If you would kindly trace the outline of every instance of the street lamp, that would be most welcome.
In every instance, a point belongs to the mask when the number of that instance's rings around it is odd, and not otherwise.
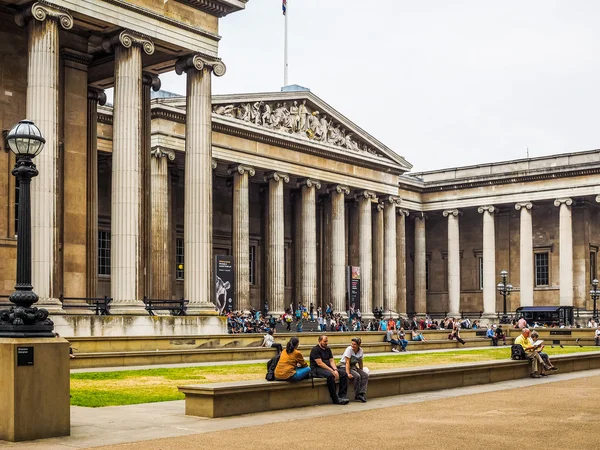
[[[497,285],[497,289],[499,293],[503,296],[503,315],[500,321],[502,323],[509,323],[509,319],[507,313],[507,296],[509,296],[513,289],[513,286],[507,282],[508,273],[506,270],[502,270],[500,274],[502,281]]]
[[[38,175],[38,171],[32,160],[42,151],[45,141],[40,131],[32,121],[22,120],[11,129],[6,137],[9,147],[16,156],[16,163],[12,173],[19,182],[19,194],[17,254],[17,282],[14,293],[10,295],[9,299],[14,305],[8,309],[0,310],[0,337],[54,337],[53,329],[54,325],[48,317],[48,311],[31,306],[38,301],[38,296],[33,291],[33,287],[31,283],[31,220],[30,187],[31,179]]]
[[[593,316],[594,320],[597,320],[597,301],[599,297],[600,299],[600,290],[598,290],[598,286],[599,282],[597,278],[592,281],[592,289],[590,290],[590,294],[592,299],[594,303],[593,312]]]

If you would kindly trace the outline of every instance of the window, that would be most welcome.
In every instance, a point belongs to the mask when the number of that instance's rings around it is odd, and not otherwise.
[[[255,277],[256,271],[256,246],[252,244],[249,248],[249,281],[250,285],[255,285],[256,283],[256,275]]]
[[[184,280],[184,238],[177,238],[176,241],[176,280]]]
[[[15,215],[14,226],[15,226],[14,233],[16,237],[18,234],[18,214],[19,210],[20,192],[20,183],[18,178],[16,178],[15,181],[15,205],[14,211]]]
[[[478,258],[478,263],[479,285],[479,289],[482,290],[483,290],[483,281],[484,277],[483,266],[483,257],[481,256],[479,257]]]
[[[429,276],[430,272],[429,270],[430,262],[428,258],[426,258],[426,265],[425,269],[426,275],[426,290],[429,290]]]
[[[535,253],[535,266],[536,286],[549,286],[549,254],[546,252],[542,253]]]
[[[100,275],[111,276],[111,236],[110,231],[98,231],[98,274]]]
[[[597,255],[596,251],[591,251],[590,254],[590,285],[593,280],[597,278],[597,274],[596,261]]]

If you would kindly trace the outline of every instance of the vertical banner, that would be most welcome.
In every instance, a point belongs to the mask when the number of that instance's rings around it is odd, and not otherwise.
[[[347,280],[347,297],[349,304],[348,310],[355,310],[360,309],[360,267],[356,266],[347,266],[347,272],[346,276]]]
[[[214,269],[215,267],[215,304],[219,313],[222,314],[233,310],[234,298],[234,275],[233,256],[229,255],[216,255]]]

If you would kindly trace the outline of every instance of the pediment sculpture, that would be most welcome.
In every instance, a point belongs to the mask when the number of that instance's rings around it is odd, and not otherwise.
[[[308,105],[306,100],[295,100],[288,106],[288,101],[274,102],[257,101],[253,103],[225,104],[214,105],[212,110],[215,114],[235,119],[295,136],[361,153],[367,153],[378,156],[382,156],[365,143],[359,142],[353,133],[325,114]]]

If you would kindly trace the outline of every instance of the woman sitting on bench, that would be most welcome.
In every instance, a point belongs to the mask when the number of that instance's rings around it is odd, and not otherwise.
[[[287,381],[294,382],[302,380],[308,377],[311,371],[304,359],[302,353],[298,350],[299,342],[299,338],[293,337],[287,343],[285,351],[281,353],[280,358],[275,370],[275,379],[279,381]]]

